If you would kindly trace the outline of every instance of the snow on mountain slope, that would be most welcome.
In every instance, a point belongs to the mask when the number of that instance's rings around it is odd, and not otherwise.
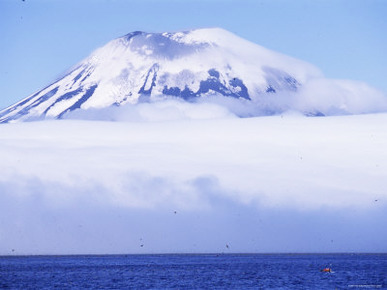
[[[151,102],[168,99],[178,99],[193,102],[206,100],[211,102],[215,98],[239,100],[229,105],[232,112],[239,116],[268,115],[279,113],[288,110],[298,110],[305,114],[319,115],[363,113],[387,110],[387,100],[382,94],[362,83],[325,79],[320,71],[312,65],[267,49],[243,39],[223,29],[214,28],[172,33],[157,33],[133,32],[112,41],[97,50],[73,68],[69,73],[45,88],[0,112],[0,123],[30,120],[67,118],[69,112],[100,109],[118,106]],[[234,111],[240,104],[248,108],[246,112]]]
[[[269,50],[240,38],[222,29],[215,28],[173,33],[155,33],[133,32],[112,41],[93,53],[62,78],[43,89],[8,108],[0,112],[0,122],[8,122],[18,120],[30,120],[48,118],[60,118],[68,112],[77,109],[101,108],[128,103],[133,104],[167,96],[176,97],[186,100],[191,100],[215,94],[246,100],[257,100],[264,94],[272,94],[278,91],[295,92],[308,78],[321,76],[319,70],[309,64]]]

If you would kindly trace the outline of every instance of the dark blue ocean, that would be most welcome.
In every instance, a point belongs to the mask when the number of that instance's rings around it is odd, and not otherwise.
[[[59,288],[72,289],[87,288],[110,289],[169,289],[173,288],[182,289],[310,289],[387,288],[387,254],[222,254],[184,255],[120,255],[86,256],[16,256],[0,257],[0,289],[42,289]],[[333,273],[324,273],[319,270],[329,266]]]

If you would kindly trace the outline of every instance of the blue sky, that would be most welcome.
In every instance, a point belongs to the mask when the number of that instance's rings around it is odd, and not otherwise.
[[[112,39],[136,30],[153,32],[174,31],[205,27],[221,27],[251,41],[269,48],[315,64],[330,78],[361,80],[387,93],[387,32],[387,22],[384,17],[387,13],[387,1],[379,0],[358,0],[314,1],[300,0],[296,1],[278,0],[265,1],[233,0],[226,1],[214,0],[135,0],[131,1],[117,0],[58,0],[54,1],[42,0],[0,0],[0,90],[0,108],[5,107],[23,98],[45,86],[96,49]]]

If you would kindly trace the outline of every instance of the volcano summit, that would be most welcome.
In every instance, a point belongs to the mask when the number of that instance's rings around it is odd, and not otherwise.
[[[214,96],[234,99],[253,104],[264,114],[274,114],[290,108],[289,100],[296,100],[300,90],[311,80],[322,79],[322,74],[314,65],[269,50],[238,37],[230,32],[217,28],[171,33],[157,33],[133,32],[112,41],[97,50],[62,77],[43,89],[0,112],[0,123],[49,119],[64,119],[68,113],[77,110],[99,109],[127,104],[134,104],[174,98],[190,101],[204,100]],[[301,108],[305,113],[324,111],[317,108]],[[346,104],[340,104],[335,105],[345,111]],[[278,99],[287,99],[285,107]]]

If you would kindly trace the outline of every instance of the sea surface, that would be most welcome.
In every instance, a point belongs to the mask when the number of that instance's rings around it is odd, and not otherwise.
[[[57,256],[8,256],[0,257],[0,289],[49,289],[53,288],[68,289],[90,288],[107,289],[169,289],[173,288],[182,289],[333,289],[364,288],[368,289],[377,288],[381,289],[387,287],[387,254],[208,254],[167,254],[163,255],[117,255]],[[331,268],[333,272],[329,273],[320,272],[325,267]]]

